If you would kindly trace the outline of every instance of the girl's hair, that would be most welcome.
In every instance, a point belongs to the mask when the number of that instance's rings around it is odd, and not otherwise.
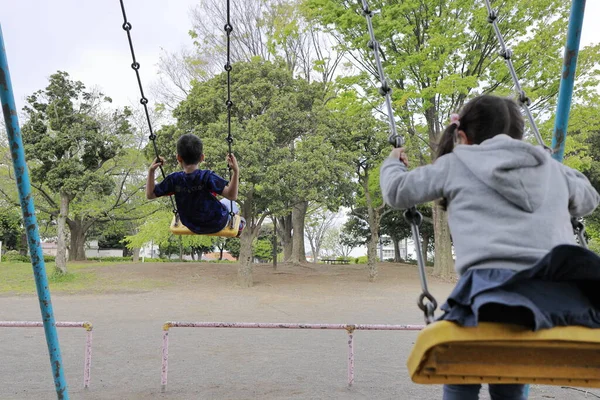
[[[463,131],[468,139],[469,144],[480,144],[484,141],[500,134],[505,134],[515,139],[522,140],[524,132],[524,122],[518,104],[511,99],[489,95],[481,95],[470,100],[460,111],[458,115],[458,123],[454,122],[447,126],[440,138],[437,149],[436,158],[452,152],[458,135],[458,130]],[[442,199],[441,206],[445,210],[447,206],[447,199]]]

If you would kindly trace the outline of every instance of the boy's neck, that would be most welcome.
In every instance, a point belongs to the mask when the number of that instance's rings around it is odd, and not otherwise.
[[[190,165],[182,164],[182,168],[184,172],[188,174],[193,172],[198,169],[198,164],[194,164]]]

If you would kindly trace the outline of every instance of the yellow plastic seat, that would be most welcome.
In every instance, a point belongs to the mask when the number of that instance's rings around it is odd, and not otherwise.
[[[202,234],[202,236],[234,237],[238,236],[239,224],[240,226],[241,216],[238,214],[234,215],[233,228],[229,222],[221,231],[207,234]],[[198,235],[191,231],[184,225],[181,222],[176,216],[174,216],[170,226],[170,231],[175,235]]]
[[[559,327],[534,332],[518,326],[492,323],[482,323],[477,327],[462,327],[449,321],[440,321],[431,324],[421,331],[407,362],[407,366],[412,380],[416,383],[427,384],[468,384],[485,383],[508,384],[525,383],[590,387],[600,387],[600,330],[582,327]]]

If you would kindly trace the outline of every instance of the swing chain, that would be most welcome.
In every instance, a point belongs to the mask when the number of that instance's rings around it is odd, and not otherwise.
[[[392,90],[390,85],[385,76],[381,60],[383,53],[380,46],[375,37],[372,20],[374,12],[370,9],[366,0],[362,0],[362,14],[366,17],[370,39],[367,46],[373,51],[378,76],[380,83],[379,92],[385,99],[389,121],[390,133],[388,141],[395,148],[401,148],[404,144],[404,140],[402,136],[397,133],[392,104],[391,96]],[[422,292],[418,299],[418,306],[424,313],[425,321],[428,324],[434,321],[434,313],[437,308],[437,302],[428,289],[425,268],[425,264],[421,247],[419,227],[423,219],[422,214],[413,207],[405,211],[404,216],[411,226],[412,235],[417,255],[417,261],[419,270]]]
[[[507,47],[505,40],[498,26],[498,22],[499,14],[498,10],[493,9],[489,0],[484,0],[485,2],[488,13],[487,21],[492,25],[501,48],[499,54],[505,61],[507,65],[515,87],[515,89],[518,95],[518,100],[530,123],[534,135],[540,146],[552,154],[552,150],[544,142],[530,109],[531,101],[527,96],[525,92],[522,88],[514,66],[512,60],[513,53],[511,49]]]
[[[227,99],[225,103],[227,110],[227,124],[228,134],[226,138],[226,141],[228,145],[228,154],[232,156],[232,147],[234,140],[231,131],[231,114],[233,106],[233,103],[231,99],[231,73],[232,69],[231,60],[231,33],[233,32],[233,28],[230,17],[230,0],[227,0],[226,5],[226,16],[227,20],[224,29],[226,36],[226,53],[227,59],[224,67],[227,77]],[[229,213],[230,219],[230,228],[233,229],[234,227],[235,216],[233,204],[233,200],[230,200],[230,209]],[[230,181],[232,177],[232,168],[228,166]]]
[[[587,249],[588,247],[587,241],[585,237],[585,227],[581,219],[576,218],[572,217],[571,222],[573,229],[574,233],[577,237],[580,245],[585,248]]]
[[[420,238],[419,228],[423,220],[422,214],[414,207],[407,209],[404,213],[404,217],[406,221],[410,223],[413,240],[417,257],[417,261],[422,292],[418,299],[417,306],[423,311],[426,324],[431,324],[434,320],[434,314],[437,307],[437,302],[433,295],[429,292],[428,287],[422,248]]]
[[[366,0],[362,0],[362,8],[361,12],[366,19],[370,38],[368,42],[368,48],[372,49],[374,56],[378,77],[380,82],[379,93],[385,100],[390,129],[391,132],[388,138],[388,142],[397,148],[403,146],[404,140],[402,136],[397,133],[396,124],[393,113],[392,102],[391,97],[392,89],[385,76],[381,60],[381,56],[383,55],[379,42],[376,40],[372,21],[372,17],[375,12],[370,9]]]
[[[514,83],[518,96],[518,100],[526,115],[529,121],[535,136],[539,144],[548,152],[553,153],[552,149],[545,144],[543,140],[530,110],[531,101],[521,86],[513,64],[511,59],[513,54],[512,50],[508,48],[501,32],[498,26],[497,22],[499,15],[498,10],[494,10],[491,6],[490,0],[484,0],[488,11],[488,22],[493,25],[494,30],[501,47],[500,54],[505,60]],[[588,248],[585,236],[585,229],[584,225],[579,219],[573,218],[571,221],[574,232],[577,236],[580,244],[583,248]]]
[[[120,0],[120,4],[124,21],[122,27],[126,32],[132,57],[132,62],[131,67],[135,72],[141,96],[140,101],[144,109],[149,131],[149,138],[153,145],[153,147],[156,157],[157,162],[160,156],[156,140],[157,137],[153,129],[148,108],[149,99],[145,96],[139,70],[141,66],[139,62],[136,59],[133,43],[131,35],[132,25],[127,19],[125,8],[123,0]],[[170,197],[173,212],[177,217],[178,211],[174,199]],[[161,164],[159,166],[160,171],[163,178],[163,180],[166,176]]]

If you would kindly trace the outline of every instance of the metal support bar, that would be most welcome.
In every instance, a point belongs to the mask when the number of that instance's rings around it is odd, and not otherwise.
[[[563,161],[571,103],[576,73],[577,62],[580,44],[585,8],[586,0],[573,0],[572,4],[567,36],[561,80],[552,142],[553,158],[561,162]]]
[[[64,371],[50,293],[41,244],[30,182],[29,172],[27,167],[12,86],[1,26],[0,27],[0,98],[15,172],[23,217],[26,230],[29,249],[46,339],[57,396],[59,400],[68,400],[69,396]]]
[[[168,376],[169,332],[170,328],[225,328],[251,329],[297,329],[320,330],[328,329],[339,330],[346,330],[348,335],[347,378],[348,386],[352,386],[354,379],[354,334],[356,330],[399,331],[418,331],[423,329],[425,325],[395,325],[373,324],[319,324],[287,323],[257,323],[235,322],[206,322],[168,321],[163,326],[162,362],[161,375],[161,392],[166,392]]]
[[[58,328],[84,328],[86,331],[86,341],[84,357],[84,376],[83,374],[84,389],[88,389],[90,384],[91,376],[92,343],[93,333],[93,325],[89,322],[63,322],[59,321],[54,324]],[[43,323],[36,321],[0,321],[0,327],[15,328],[20,328],[43,327]]]

